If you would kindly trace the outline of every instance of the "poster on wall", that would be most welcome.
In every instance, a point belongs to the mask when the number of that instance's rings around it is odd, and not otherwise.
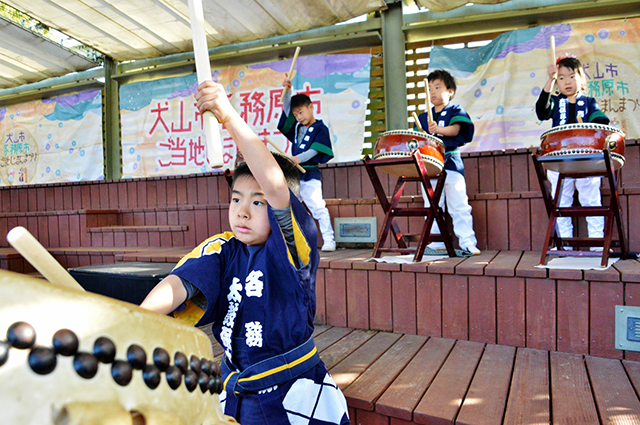
[[[445,68],[457,78],[458,87],[453,102],[460,104],[467,110],[475,124],[474,141],[464,147],[464,151],[485,151],[539,146],[541,133],[551,128],[551,121],[540,122],[536,117],[535,104],[548,78],[547,66],[553,62],[549,37],[554,36],[557,56],[563,56],[568,53],[577,57],[583,65],[587,80],[585,95],[596,98],[601,109],[611,120],[611,125],[619,128],[626,133],[627,139],[637,139],[640,135],[640,18],[631,19],[547,26],[509,32],[502,34],[486,46],[474,49],[452,49],[436,47],[431,50],[429,69]]]
[[[0,152],[0,186],[96,180],[104,179],[102,124],[102,98],[100,90],[91,90],[49,99],[39,100],[0,108],[0,132],[3,136]]]
[[[124,177],[143,177],[199,173],[211,170],[207,163],[202,120],[193,96],[197,88],[196,73],[186,76],[126,84],[120,88],[120,105]],[[366,54],[302,56],[297,62],[293,86],[293,94],[306,94],[312,99],[316,119],[322,119],[329,129],[336,162],[359,160],[362,148],[370,70],[370,55]],[[212,72],[212,79],[225,86],[231,103],[262,140],[266,136],[283,150],[290,153],[289,141],[276,129],[282,109],[282,84],[291,64],[291,59],[249,66],[234,66]],[[226,129],[221,127],[224,168],[234,168],[237,148]]]

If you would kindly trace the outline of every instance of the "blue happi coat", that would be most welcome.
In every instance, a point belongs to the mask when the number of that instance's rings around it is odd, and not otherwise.
[[[543,113],[537,111],[538,118],[542,121],[552,118],[552,127],[555,127],[572,123],[577,123],[577,117],[581,118],[583,122],[595,122],[608,124],[609,120],[606,116],[600,109],[597,103],[596,99],[587,96],[582,93],[577,93],[575,107],[576,112],[574,116],[569,116],[569,100],[564,94],[557,95],[551,95],[549,106]]]
[[[292,155],[297,156],[310,149],[316,150],[319,153],[309,160],[300,164],[307,172],[300,175],[301,180],[306,181],[313,179],[321,180],[321,173],[318,168],[319,164],[326,163],[334,157],[331,142],[329,130],[322,120],[316,120],[312,125],[308,127],[302,141],[298,143],[299,132],[304,126],[297,122],[292,114],[287,114],[283,111],[279,119],[278,128],[292,144]]]
[[[468,114],[463,108],[456,104],[449,103],[439,112],[435,112],[435,106],[432,110],[433,119],[440,127],[446,127],[455,124],[460,124],[460,130],[457,136],[453,137],[438,135],[434,135],[442,140],[445,146],[445,161],[444,168],[447,170],[456,171],[464,176],[464,167],[459,148],[472,141],[475,127]],[[429,119],[427,111],[420,114],[418,118],[424,130],[428,132],[428,123]]]
[[[268,215],[272,231],[265,245],[248,246],[236,239],[232,232],[226,232],[207,239],[179,262],[172,273],[189,282],[202,293],[189,301],[180,318],[190,318],[199,326],[211,323],[213,334],[226,351],[222,367],[226,390],[221,397],[225,413],[236,418],[240,423],[263,424],[287,424],[301,412],[316,410],[322,420],[314,423],[345,425],[349,422],[343,397],[318,357],[311,337],[316,306],[315,283],[319,257],[315,222],[293,193],[290,197],[295,245],[300,264],[296,267],[274,213],[269,206]],[[239,394],[227,385],[242,372],[269,361],[302,346],[309,348],[303,353],[308,367],[293,370],[288,379],[283,379],[277,374],[270,375],[279,379],[250,381],[250,391]],[[326,388],[322,399],[322,391],[317,391],[317,400],[307,395],[316,387]],[[270,366],[263,370],[281,369]]]

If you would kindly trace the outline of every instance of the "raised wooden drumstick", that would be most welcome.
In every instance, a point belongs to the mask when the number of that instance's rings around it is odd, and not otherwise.
[[[265,142],[266,141],[272,146],[281,154],[292,160],[292,157],[285,152],[280,148],[273,142],[268,137],[264,137]],[[296,164],[296,169],[297,167],[299,171],[303,173],[306,173],[306,171],[303,167],[298,164]]]
[[[430,95],[429,88],[428,79],[425,78],[424,81],[425,85],[426,103],[426,108],[428,113],[429,121],[430,122],[434,121],[433,120],[432,112],[431,108]]]
[[[196,69],[198,84],[211,79],[211,70],[208,49],[204,27],[204,16],[202,4],[202,0],[188,0],[191,28]],[[204,127],[207,150],[207,156],[209,163],[212,168],[219,168],[223,166],[223,160],[222,147],[219,124],[214,114],[207,110],[202,116]]]
[[[416,127],[418,128],[420,132],[424,132],[424,129],[423,129],[419,120],[418,116],[415,111],[411,112],[415,122]]]
[[[290,81],[291,79],[292,81],[294,74],[294,70],[300,50],[300,49],[299,45],[298,47],[297,45],[290,68],[290,69],[287,75]],[[285,95],[288,90],[288,87],[284,87],[281,97],[281,99],[284,99]]]
[[[550,40],[550,45],[552,54],[552,58],[553,64],[556,64],[557,59],[556,56],[555,41],[555,37],[551,35]],[[556,82],[557,76],[557,72],[556,72],[553,77],[553,81],[551,87],[550,93],[553,93]]]
[[[52,284],[66,288],[84,291],[84,289],[55,259],[33,236],[26,228],[19,226],[9,231],[6,238],[9,243],[39,272]]]

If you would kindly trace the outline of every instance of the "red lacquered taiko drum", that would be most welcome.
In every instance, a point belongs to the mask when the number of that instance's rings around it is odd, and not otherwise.
[[[545,162],[545,168],[562,173],[585,173],[601,171],[604,166],[604,161],[581,161],[581,155],[600,153],[605,149],[609,149],[614,169],[620,169],[625,163],[625,134],[617,128],[601,124],[587,123],[579,123],[556,127],[543,133],[541,137],[541,143],[540,148],[542,153],[541,158],[558,157],[565,157],[568,161]]]
[[[408,157],[417,149],[419,150],[429,177],[433,177],[438,175],[442,172],[444,165],[445,148],[443,142],[438,138],[424,132],[419,132],[411,130],[396,130],[383,133],[376,140],[373,159],[400,158],[404,158]],[[414,164],[403,164],[383,166],[378,167],[381,171],[398,176],[418,177],[418,173]]]

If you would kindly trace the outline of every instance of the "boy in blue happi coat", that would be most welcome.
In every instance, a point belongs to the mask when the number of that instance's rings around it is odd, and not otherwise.
[[[428,112],[421,113],[418,118],[423,129],[443,140],[445,148],[445,159],[444,168],[447,172],[440,207],[446,202],[448,212],[452,219],[453,230],[458,239],[460,247],[467,255],[478,255],[477,241],[473,228],[472,209],[468,202],[464,172],[464,167],[459,148],[472,141],[474,133],[474,125],[466,111],[460,106],[450,102],[455,94],[456,86],[454,77],[447,70],[440,69],[430,72],[427,78],[432,108],[433,121],[429,121]],[[445,251],[445,242],[432,242],[427,246],[431,249]],[[421,185],[425,207],[429,207],[429,201]],[[440,230],[435,222],[431,233],[439,234]],[[436,180],[432,178],[431,183],[435,185]]]
[[[314,118],[314,106],[310,98],[306,94],[291,95],[291,80],[285,79],[284,86],[288,89],[283,100],[283,111],[278,124],[278,128],[292,144],[291,152],[295,163],[300,165],[305,169],[305,173],[300,174],[301,186],[300,192],[301,198],[308,208],[314,218],[318,221],[323,241],[322,251],[335,251],[336,247],[330,215],[323,197],[321,179],[321,173],[318,166],[334,158],[329,131],[326,125],[321,121]]]
[[[552,119],[552,127],[578,123],[578,119],[584,122],[591,122],[601,124],[609,124],[609,120],[599,108],[596,100],[583,94],[586,78],[581,63],[577,58],[568,55],[558,59],[556,63],[549,66],[547,70],[549,77],[542,91],[536,104],[536,115],[541,121]],[[573,204],[574,192],[577,188],[581,206],[601,206],[601,195],[600,191],[601,177],[587,177],[585,178],[565,178],[562,186],[559,207],[569,207]],[[604,216],[591,216],[586,218],[588,230],[589,238],[604,238]],[[565,238],[573,238],[573,225],[571,217],[557,217],[557,226],[560,237]],[[547,177],[551,184],[551,194],[555,196],[559,173],[548,169]],[[556,78],[560,95],[552,95],[550,91]],[[591,251],[600,251],[602,247],[592,247]]]
[[[167,315],[185,303],[185,307],[177,314],[199,326],[210,323],[215,337],[225,350],[222,366],[224,390],[220,398],[225,414],[232,416],[242,424],[291,424],[303,420],[310,425],[349,424],[346,401],[320,359],[312,337],[315,308],[315,280],[319,258],[315,223],[295,195],[298,184],[297,170],[285,159],[275,158],[230,104],[222,86],[209,80],[200,85],[196,98],[200,112],[212,111],[220,123],[225,125],[247,161],[235,169],[229,213],[230,231],[211,237],[203,242],[177,264],[171,274],[156,286],[140,306]]]

